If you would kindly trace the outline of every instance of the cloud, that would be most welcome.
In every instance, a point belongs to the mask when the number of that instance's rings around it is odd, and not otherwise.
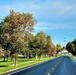
[[[61,28],[73,28],[73,25],[76,29],[75,23],[76,25],[75,19],[76,21],[76,5],[74,2],[73,4],[69,1],[68,3],[67,0],[66,1],[64,0],[65,1],[57,0],[12,0],[14,1],[10,4],[8,4],[0,5],[1,16],[0,14],[1,18],[3,18],[9,14],[9,10],[14,10],[20,12],[24,12],[28,13],[28,12],[33,14],[33,16],[37,19],[38,23],[36,28],[35,26],[36,29],[41,30],[41,29],[44,30],[56,29]],[[72,21],[73,19],[73,23]]]
[[[36,30],[34,31],[42,31],[40,30],[46,31],[58,29],[75,29],[76,27],[76,22],[74,23],[57,23],[45,22],[39,22],[39,23],[35,25],[34,29]]]
[[[60,15],[65,14],[66,14],[70,11],[73,12],[71,11],[76,11],[76,5],[67,4],[67,3],[60,1],[52,1],[48,0],[40,2],[42,1],[38,0],[40,1],[32,0],[33,1],[29,0],[30,1],[26,0],[22,0],[24,1],[20,0],[19,1],[17,0],[18,2],[15,1],[11,4],[5,5],[1,5],[0,7],[5,10],[12,10],[13,9],[17,11],[24,12],[24,11],[27,12],[34,13],[32,14],[43,16],[43,15],[47,16],[45,15],[50,15],[55,14],[53,15],[57,14],[55,15],[60,14],[58,15],[62,14]]]

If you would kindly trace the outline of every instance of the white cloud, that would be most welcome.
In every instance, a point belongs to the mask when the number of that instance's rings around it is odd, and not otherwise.
[[[49,0],[48,2],[48,0],[44,2],[40,2],[40,4],[38,1],[34,1],[28,0],[30,1],[15,2],[10,5],[6,5],[2,6],[4,5],[0,6],[0,7],[5,10],[8,10],[13,9],[17,11],[22,11],[20,12],[24,11],[22,12],[26,11],[34,14],[40,13],[42,15],[43,14],[47,14],[45,15],[50,14],[52,13],[53,15],[53,13],[56,14],[63,14],[67,13],[72,10],[72,11],[76,11],[76,5],[66,4],[65,2],[57,1],[51,1]],[[37,2],[38,2],[38,3],[37,4]]]
[[[62,29],[68,29],[66,28],[71,29],[72,29],[76,28],[76,24],[75,26],[76,22],[75,24],[65,23],[61,24],[63,23],[57,23],[45,22],[39,22],[39,23],[35,25],[34,29],[37,30],[42,31],[40,30],[46,31],[44,30],[49,30]]]
[[[76,11],[76,4],[66,3],[65,1],[61,2],[63,1],[59,1],[55,0],[57,1],[53,0],[55,1],[48,0],[40,2],[42,1],[40,0],[31,0],[33,1],[29,0],[22,0],[24,1],[20,0],[18,2],[14,1],[13,3],[9,5],[10,4],[6,5],[0,5],[1,17],[4,18],[3,16],[7,16],[5,15],[9,14],[9,10],[13,10],[21,12],[25,12],[28,13],[26,12],[32,13],[34,17],[38,20],[38,23],[37,25],[39,26],[43,26],[41,27],[35,27],[36,29],[40,29],[44,30],[47,29],[45,30],[52,29],[65,28],[69,28],[73,27],[72,23],[74,22],[69,22],[72,24],[66,23],[68,24],[65,23],[63,24],[60,22],[61,20],[65,22],[66,19],[66,21],[70,19],[68,18],[72,19],[76,17],[76,13],[75,15]],[[44,21],[46,20],[50,20],[48,22]],[[75,21],[74,27],[76,27],[75,25],[76,23]],[[40,19],[42,22],[39,21]],[[53,20],[53,24],[52,22]],[[49,26],[50,24],[50,28]]]

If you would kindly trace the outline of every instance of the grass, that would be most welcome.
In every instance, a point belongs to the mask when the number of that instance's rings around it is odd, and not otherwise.
[[[76,60],[76,56],[75,56],[70,53],[69,56],[74,59]]]
[[[70,53],[67,55],[57,54],[57,57],[64,56],[68,56],[76,60],[76,56],[75,56]]]
[[[33,58],[28,60],[25,58],[18,58],[17,66],[15,68],[13,65],[14,63],[10,61],[10,57],[8,62],[3,62],[3,60],[4,59],[0,58],[0,74],[3,74],[11,71],[16,70],[20,68],[26,67],[37,64],[44,61],[51,59],[53,58],[51,57],[52,58],[46,57],[47,58],[41,57],[40,61],[39,59],[37,59]]]

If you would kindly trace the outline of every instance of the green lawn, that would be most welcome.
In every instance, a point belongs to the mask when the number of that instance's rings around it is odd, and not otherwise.
[[[28,60],[25,58],[18,58],[17,66],[15,67],[14,68],[14,63],[10,61],[10,57],[8,62],[3,62],[3,58],[0,58],[0,74],[1,74],[11,71],[16,70],[20,68],[27,67],[31,65],[32,65],[45,61],[53,58],[52,56],[51,58],[47,57],[46,58],[42,57],[40,60],[38,59],[33,58]]]

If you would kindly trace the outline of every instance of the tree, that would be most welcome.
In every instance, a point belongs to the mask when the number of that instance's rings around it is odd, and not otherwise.
[[[52,55],[55,56],[57,55],[56,47],[54,46],[53,45],[52,51]]]
[[[25,52],[25,54],[26,54],[28,59],[31,57],[29,56],[33,56],[32,53],[33,50],[32,45],[33,40],[34,42],[35,36],[31,33],[27,33],[25,37],[24,38],[27,44],[26,47],[27,48]]]
[[[20,51],[24,46],[24,40],[23,42],[24,38],[24,37],[26,34],[27,31],[28,33],[33,31],[34,29],[33,30],[34,25],[36,22],[37,21],[33,18],[32,14],[28,13],[22,13],[22,14],[18,12],[14,12],[14,10],[10,11],[10,14],[7,16],[5,18],[1,24],[0,30],[2,31],[0,37],[1,44],[3,47],[3,48],[8,50],[12,52],[9,53],[14,57],[15,61],[15,65],[16,67],[17,56]],[[8,36],[6,39],[6,35],[4,34],[8,34]],[[5,28],[2,28],[3,27]]]
[[[0,44],[0,57],[3,57],[4,56],[4,52],[2,47],[1,46]]]
[[[37,42],[36,43],[38,50],[37,48],[38,54],[39,60],[44,51],[44,49],[46,45],[46,35],[43,31],[39,31],[41,32],[37,33],[35,41],[36,39]]]
[[[2,49],[3,47],[3,51],[4,57],[3,55],[4,59],[4,61],[8,61],[8,56],[10,55],[10,51],[8,50],[8,46],[9,48],[7,41],[8,43],[9,35],[6,31],[6,29],[4,25],[3,26],[3,22],[1,22],[0,25],[0,42]],[[6,56],[7,58],[7,60],[5,60]]]
[[[33,41],[31,42],[30,43],[30,47],[32,51],[33,55],[34,57],[35,55],[35,57],[40,59],[40,58],[44,51],[44,47],[46,46],[46,34],[45,33],[41,31],[42,32],[37,33],[37,35],[35,36]]]
[[[25,43],[23,38],[21,37],[19,36],[21,35],[17,35],[13,34],[10,38],[9,41],[10,45],[9,46],[9,50],[11,51],[10,55],[13,57],[15,65],[16,66],[18,54],[21,54],[21,50],[22,52],[25,44],[23,43]]]
[[[47,36],[46,38],[47,42],[46,49],[47,51],[46,52],[49,56],[49,57],[53,55],[54,55],[55,51],[54,52],[55,48],[55,47],[50,36]]]
[[[47,40],[46,51],[47,55],[49,55],[49,58],[52,54],[51,45],[52,45],[52,41],[50,36],[47,36],[46,39]]]
[[[41,31],[37,33],[36,36],[42,38],[46,39],[46,33],[45,33],[42,31]]]
[[[57,53],[61,51],[62,51],[62,47],[61,44],[57,44],[56,47],[56,49]]]
[[[26,33],[27,30],[27,32],[31,32],[35,29],[33,29],[35,23],[36,25],[36,21],[33,17],[32,14],[28,13],[22,13],[22,14],[18,12],[14,12],[14,10],[10,11],[10,14],[7,16],[5,18],[3,22],[4,25],[7,29],[7,33],[8,31],[11,36],[13,33],[20,33],[21,31],[21,35],[22,34]],[[25,34],[25,35],[26,35],[27,34]],[[22,36],[23,36],[24,35],[22,35]]]
[[[72,42],[68,42],[66,46],[66,49],[71,53],[76,56],[76,47],[74,43],[76,42],[74,41]]]

